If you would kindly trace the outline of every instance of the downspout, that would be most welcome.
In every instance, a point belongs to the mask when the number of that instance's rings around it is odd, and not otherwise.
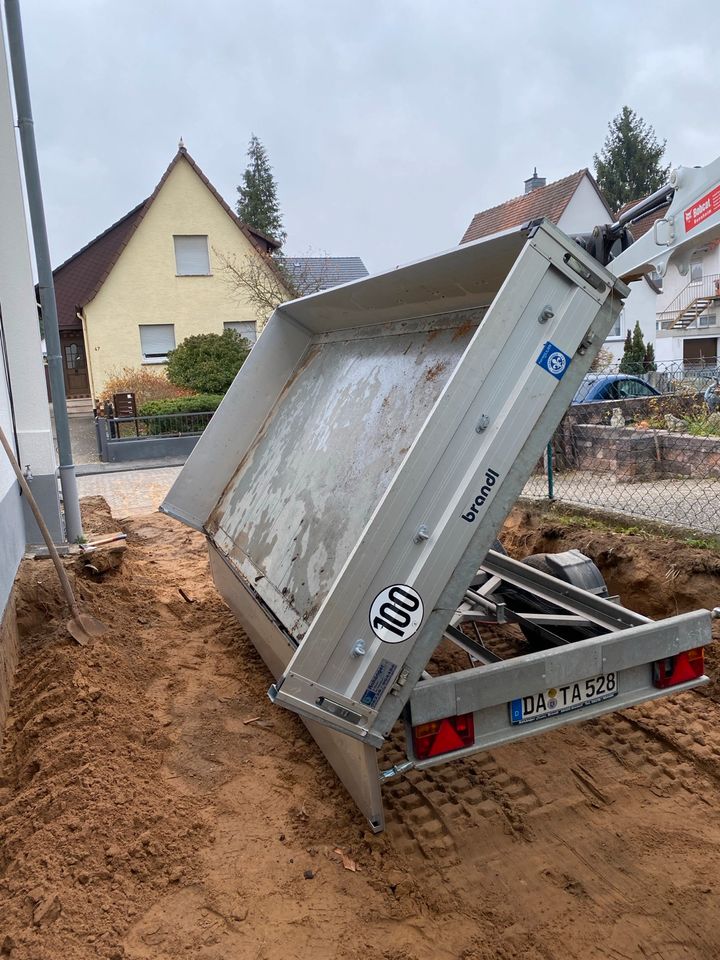
[[[38,273],[38,285],[46,338],[48,368],[59,455],[59,474],[64,506],[66,535],[68,542],[74,542],[82,538],[83,534],[75,470],[72,453],[62,361],[57,310],[38,163],[19,5],[18,0],[5,0],[5,7],[10,57],[27,194]]]
[[[97,398],[97,394],[95,389],[93,368],[90,359],[90,345],[87,318],[84,308],[76,313],[76,317],[81,320],[82,331],[85,350],[85,356],[88,374],[91,401],[93,404],[94,409]]]

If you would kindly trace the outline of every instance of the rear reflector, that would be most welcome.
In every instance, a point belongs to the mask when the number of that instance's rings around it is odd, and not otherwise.
[[[431,757],[446,754],[472,746],[474,742],[474,722],[472,712],[423,724],[413,727],[413,743],[415,758],[420,761]]]
[[[656,688],[667,688],[699,678],[704,674],[704,648],[695,648],[653,663],[653,682]]]

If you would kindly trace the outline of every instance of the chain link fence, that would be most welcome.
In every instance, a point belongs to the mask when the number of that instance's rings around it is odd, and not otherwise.
[[[673,524],[705,532],[720,533],[720,370],[711,362],[679,363],[653,364],[654,369],[629,374],[621,371],[616,363],[590,373],[582,385],[524,491],[526,498],[546,499]]]

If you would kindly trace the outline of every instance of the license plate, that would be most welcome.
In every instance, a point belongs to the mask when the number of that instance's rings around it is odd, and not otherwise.
[[[545,690],[509,702],[511,724],[523,724],[555,716],[615,697],[618,693],[617,675],[613,672]]]

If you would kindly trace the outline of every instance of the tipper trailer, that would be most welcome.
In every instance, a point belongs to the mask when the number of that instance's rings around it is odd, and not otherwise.
[[[670,261],[686,272],[693,250],[720,234],[720,159],[702,169],[679,168],[666,186],[617,222],[571,238],[545,219],[398,269],[280,305],[273,315],[160,509],[206,534],[214,581],[274,676],[270,699],[299,715],[375,832],[384,829],[381,782],[412,767],[425,767],[706,683],[702,649],[711,639],[711,612],[702,609],[654,623],[610,598],[597,567],[577,551],[512,560],[495,539],[623,306],[628,282],[654,269],[663,276]],[[532,651],[503,660],[483,640],[482,624],[518,623]],[[380,772],[377,753],[402,717],[408,759]],[[460,648],[465,667],[433,676],[426,669],[443,639]],[[632,243],[631,220],[666,207],[652,231]]]

